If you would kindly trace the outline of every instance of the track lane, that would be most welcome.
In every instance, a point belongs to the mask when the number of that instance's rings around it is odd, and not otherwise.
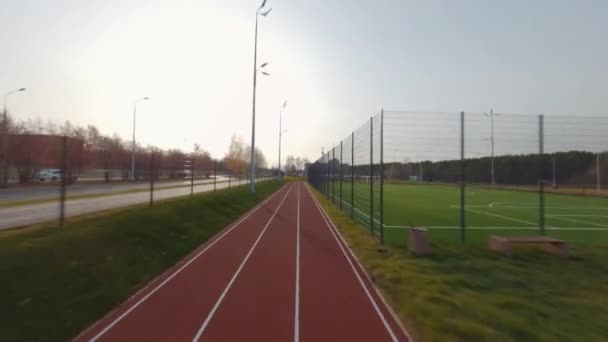
[[[307,187],[302,200],[301,245],[301,341],[408,341],[407,334],[379,294],[367,274],[350,251],[342,238]]]
[[[244,257],[247,251],[257,238],[266,223],[279,206],[283,197],[290,191],[292,185],[287,185],[273,194],[266,200],[221,233],[216,238],[201,246],[198,250],[187,257],[176,267],[160,276],[118,308],[109,314],[77,338],[78,341],[148,341],[153,340],[172,341],[190,341],[200,325],[200,318],[205,316],[211,309],[215,301]]]
[[[207,317],[194,340],[207,341],[291,341],[294,335],[294,309],[296,257],[296,243],[298,200],[301,184],[296,184],[257,245],[252,251],[251,256],[240,272],[235,274],[235,281],[226,288],[225,297],[218,299],[217,310]]]

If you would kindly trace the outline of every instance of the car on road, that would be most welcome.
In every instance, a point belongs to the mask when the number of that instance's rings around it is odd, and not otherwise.
[[[39,172],[38,177],[37,177],[40,182],[57,182],[61,180],[62,174],[62,170],[60,169],[44,169]],[[79,176],[68,173],[67,183],[73,183],[77,181],[78,177]]]

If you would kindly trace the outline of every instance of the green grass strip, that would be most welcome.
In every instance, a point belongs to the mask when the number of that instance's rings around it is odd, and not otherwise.
[[[285,182],[277,181],[269,181],[257,184],[255,194],[250,194],[248,186],[197,195],[191,198],[161,202],[150,208],[143,206],[113,211],[105,215],[71,219],[63,229],[53,225],[45,225],[33,230],[14,231],[0,234],[0,320],[0,341],[65,341],[74,337],[91,324],[118,305],[156,276],[174,264],[280,187]]]

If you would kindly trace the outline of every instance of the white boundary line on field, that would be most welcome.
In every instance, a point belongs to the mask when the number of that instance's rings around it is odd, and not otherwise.
[[[481,211],[470,209],[469,209],[465,207],[465,210],[475,213],[486,215],[490,216],[504,219],[526,224],[530,224],[532,226],[537,226],[538,224],[534,222],[523,220],[518,219],[507,216],[495,214],[493,214]]]
[[[282,206],[285,200],[291,191],[294,186],[290,186],[287,192],[258,236],[241,263],[226,286],[224,290],[221,294],[218,299],[194,337],[193,342],[198,341],[213,317],[228,292],[248,260],[261,239],[273,220],[279,210]]]
[[[494,227],[472,226],[467,226],[466,229],[469,230],[538,230],[538,227]],[[574,231],[582,230],[593,231],[608,231],[608,227],[547,227],[544,229],[551,230]],[[424,226],[424,227],[432,230],[449,229],[460,229],[460,226]],[[385,226],[385,228],[390,229],[411,229],[411,226]]]
[[[608,226],[601,224],[596,223],[582,220],[577,220],[564,217],[562,216],[568,216],[566,215],[546,215],[546,217],[568,221],[577,223],[581,223],[588,224],[600,227],[608,228]]]
[[[368,282],[391,315],[393,320],[403,332],[409,342],[416,342],[404,327],[392,308],[388,304],[384,297],[376,287],[373,282],[356,256],[348,246],[348,245],[339,231],[329,216],[321,206],[308,186],[306,186],[307,191],[321,214],[329,230],[335,238],[343,253],[361,284],[373,305],[375,302],[368,291],[366,286],[359,275],[360,272],[365,276]],[[383,320],[385,324],[387,323],[382,313],[378,311],[378,307],[375,305],[376,310]],[[358,270],[354,265],[351,258],[358,264]],[[351,257],[350,259],[343,248],[345,247]],[[392,337],[396,337],[393,333]]]
[[[235,222],[228,226],[226,230],[203,249],[184,264],[176,270],[172,272],[169,276],[158,285],[119,316],[89,340],[91,342],[98,340],[102,336],[111,329],[123,319],[155,293],[164,286],[183,270],[196,260],[209,249],[213,246],[229,233],[237,227],[244,221],[253,214],[285,188],[284,186],[278,190],[261,203],[255,207],[249,212]],[[148,289],[147,285],[130,298],[132,298],[138,295]],[[89,331],[90,328],[81,333],[81,335]],[[95,323],[92,327],[93,329],[96,325]]]

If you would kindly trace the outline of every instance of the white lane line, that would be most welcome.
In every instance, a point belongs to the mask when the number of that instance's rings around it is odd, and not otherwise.
[[[268,198],[250,211],[250,212],[234,223],[217,238],[214,240],[202,250],[174,272],[162,282],[123,313],[92,338],[88,341],[93,342],[97,340],[134,310],[166,284],[204,253],[218,242],[225,236],[258,210],[277,194],[283,190],[283,188],[281,188]],[[135,296],[139,294],[142,292],[137,292]],[[146,289],[145,287],[142,291]]]
[[[215,313],[221,304],[224,298],[228,292],[238,276],[251,255],[274,218],[286,199],[293,187],[291,186],[281,201],[261,232],[241,263],[231,279],[217,301],[193,339],[194,342],[198,341],[201,336],[209,324]]]
[[[296,278],[295,295],[294,336],[294,342],[300,342],[300,194],[301,184],[298,184],[298,193],[297,216],[297,224],[296,231],[297,235],[296,242]]]
[[[351,260],[346,253],[343,246],[339,241],[326,218],[323,214],[319,205],[314,198],[311,197],[314,196],[310,193],[310,189],[308,189],[309,194],[316,205],[319,212],[326,224],[327,229],[328,229],[334,238],[340,249],[350,265],[361,286],[366,294],[370,302],[384,325],[385,328],[391,337],[392,341],[398,341],[398,339],[379,308],[378,305],[371,295],[367,287],[360,276]]]
[[[385,307],[389,312],[394,320],[408,340],[410,342],[415,342],[414,338],[410,335],[402,324],[395,312],[387,302],[384,297],[380,292],[373,284],[374,284],[369,275],[364,271],[365,269],[356,256],[348,247],[347,249],[352,259],[357,263],[359,270],[358,272],[362,273],[367,279],[369,284],[371,284],[376,294],[381,300]],[[329,216],[316,200],[309,187],[306,187],[316,206],[322,213],[322,214],[328,223],[328,220],[342,243],[343,246],[348,246],[347,242],[344,239],[335,225],[331,220]]]

